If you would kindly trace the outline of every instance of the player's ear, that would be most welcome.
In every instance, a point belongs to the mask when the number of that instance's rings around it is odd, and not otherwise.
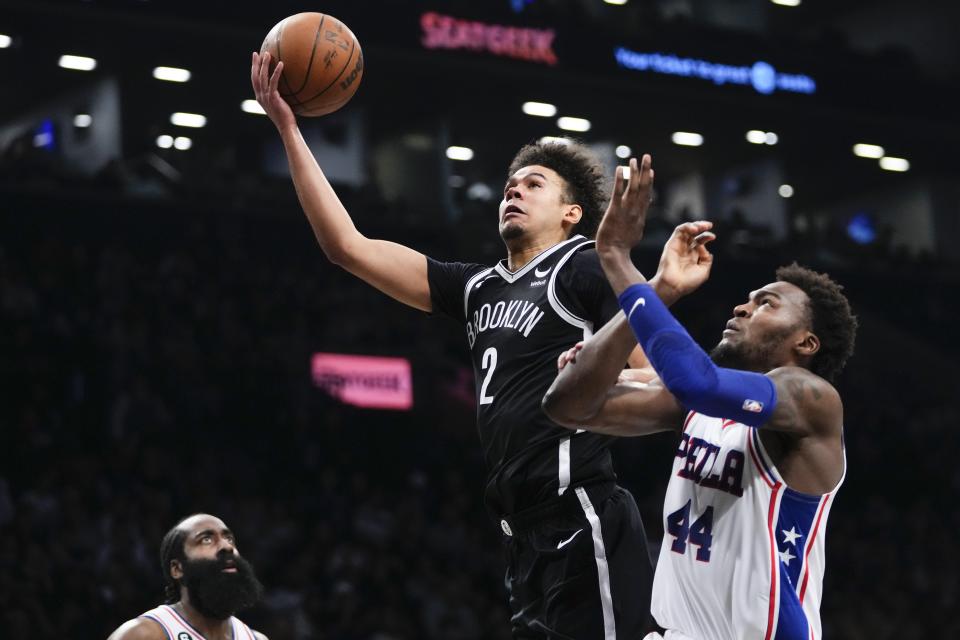
[[[819,351],[820,345],[820,341],[818,337],[811,332],[807,331],[802,335],[800,340],[795,343],[795,348],[798,354],[804,357],[812,357]]]
[[[170,571],[171,577],[177,580],[181,579],[183,575],[182,565],[180,561],[176,559],[172,559],[170,563]]]
[[[564,213],[563,220],[573,225],[579,223],[583,215],[583,211],[581,206],[577,204],[573,204],[568,206]]]

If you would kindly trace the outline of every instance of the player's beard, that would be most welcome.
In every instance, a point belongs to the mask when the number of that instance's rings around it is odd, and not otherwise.
[[[516,222],[510,222],[500,228],[500,234],[503,241],[508,242],[521,237],[526,232],[523,226]]]
[[[240,556],[222,552],[216,559],[182,560],[183,575],[182,584],[187,587],[191,605],[200,613],[206,617],[218,620],[226,620],[235,614],[256,604],[263,596],[263,586],[258,580],[250,563]],[[234,560],[236,569],[236,573],[224,572],[228,560]]]
[[[795,331],[795,326],[774,332],[764,337],[758,342],[751,342],[744,340],[736,342],[722,341],[713,348],[709,355],[715,364],[722,367],[759,372],[764,373],[778,366],[774,361],[776,352],[785,338]]]

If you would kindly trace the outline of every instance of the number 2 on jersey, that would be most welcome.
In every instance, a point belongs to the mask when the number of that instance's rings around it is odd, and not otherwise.
[[[689,525],[691,501],[689,499],[684,506],[670,514],[666,517],[668,533],[676,538],[671,547],[672,551],[684,555],[688,542],[698,547],[696,557],[697,561],[710,562],[710,548],[712,541],[713,506],[709,506],[699,518]]]
[[[480,397],[479,404],[482,405],[492,404],[494,400],[494,396],[487,396],[487,389],[497,364],[497,350],[493,346],[484,351],[481,362],[481,369],[487,371],[480,389]]]

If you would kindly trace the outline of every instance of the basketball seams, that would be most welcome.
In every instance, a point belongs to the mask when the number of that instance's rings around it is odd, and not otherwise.
[[[291,99],[296,103],[295,107],[299,107],[303,105],[296,97],[294,92],[290,91],[291,88],[286,78],[286,74],[285,72],[281,74],[280,81],[288,91],[288,93],[281,93],[281,97],[285,99]],[[275,39],[276,43],[277,60],[278,62],[282,61],[281,48],[281,37],[289,17],[281,22]]]
[[[344,73],[351,65],[354,60],[354,54],[357,49],[357,42],[354,36],[351,40],[351,50],[346,63],[343,68],[331,82],[329,85],[316,94],[303,101],[302,104],[306,104],[316,99],[332,87],[336,85]]]
[[[313,63],[315,56],[318,42],[319,42],[326,16],[325,14],[321,14],[321,19],[317,28],[311,53],[304,76],[302,84],[294,93],[299,94],[307,85],[309,81]]]
[[[327,103],[317,107],[309,108],[304,105],[303,110],[299,112],[300,115],[311,116],[320,116],[335,111],[348,102],[354,96],[351,94],[335,102]]]

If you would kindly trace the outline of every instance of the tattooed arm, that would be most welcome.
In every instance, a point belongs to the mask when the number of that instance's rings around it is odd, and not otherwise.
[[[761,428],[792,434],[798,436],[837,434],[842,424],[842,405],[839,394],[831,384],[803,367],[780,367],[766,374],[772,380],[776,388],[777,402],[771,417]]]

